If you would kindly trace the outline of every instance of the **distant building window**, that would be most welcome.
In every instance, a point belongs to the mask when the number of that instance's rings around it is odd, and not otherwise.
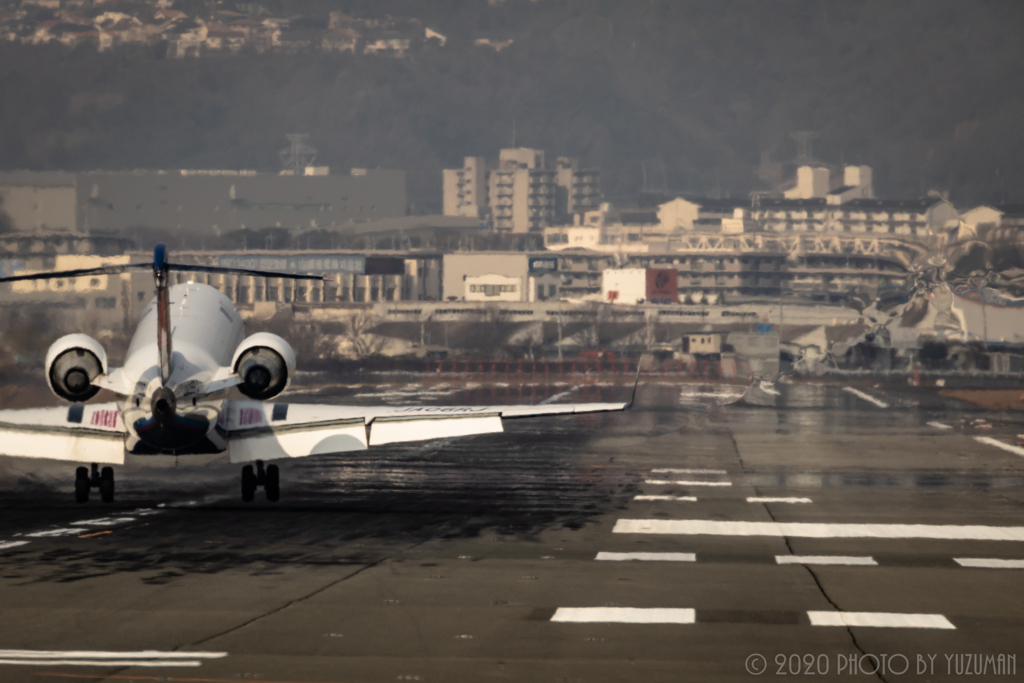
[[[103,309],[114,309],[116,306],[116,298],[110,297],[101,297],[97,298],[95,304],[96,308]]]

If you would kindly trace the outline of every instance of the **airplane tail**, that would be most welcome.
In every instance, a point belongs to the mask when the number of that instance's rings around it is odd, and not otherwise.
[[[171,263],[166,260],[167,253],[166,244],[158,243],[154,249],[153,262],[137,263],[61,271],[57,271],[0,277],[0,283],[31,280],[84,277],[85,276],[119,274],[152,269],[155,281],[158,312],[158,346],[161,380],[162,385],[166,388],[172,369],[173,353],[170,321],[169,276],[170,271],[201,272],[220,274],[235,274],[301,280],[331,280],[329,276],[309,275],[191,264]]]

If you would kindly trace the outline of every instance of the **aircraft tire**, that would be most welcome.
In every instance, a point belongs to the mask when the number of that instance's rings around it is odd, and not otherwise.
[[[91,488],[89,480],[86,478],[76,478],[75,485],[75,501],[80,504],[88,503],[90,488]]]
[[[279,475],[279,468],[275,465],[269,465],[266,470],[264,488],[266,495],[268,501],[274,502],[278,501],[280,496]]]
[[[113,468],[109,467],[104,467],[101,472],[101,477],[99,486],[102,500],[105,503],[112,503],[114,500],[115,485]]]
[[[251,502],[254,498],[256,487],[256,478],[252,465],[245,465],[242,470],[241,484],[242,500],[245,502]]]

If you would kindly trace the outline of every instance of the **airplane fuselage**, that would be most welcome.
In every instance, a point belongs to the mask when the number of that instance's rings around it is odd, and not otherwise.
[[[228,387],[209,389],[228,366],[245,333],[241,317],[229,299],[218,290],[205,284],[190,282],[169,287],[170,313],[169,319],[172,355],[170,376],[166,384],[162,382],[157,338],[158,303],[155,297],[144,310],[127,352],[120,382],[123,387],[132,387],[121,405],[123,423],[128,431],[127,450],[136,454],[174,453],[179,454],[220,452],[228,446],[221,418]],[[164,392],[173,409],[166,415],[161,412],[161,397],[158,392]]]

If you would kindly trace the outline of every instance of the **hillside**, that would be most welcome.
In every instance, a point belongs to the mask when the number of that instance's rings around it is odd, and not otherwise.
[[[440,169],[459,164],[463,155],[491,155],[512,144],[545,148],[550,155],[571,155],[601,169],[607,196],[628,203],[645,182],[649,188],[739,196],[764,186],[755,171],[764,154],[784,163],[794,158],[793,130],[819,130],[814,155],[826,162],[873,165],[877,192],[884,196],[917,196],[929,189],[948,191],[957,206],[1024,199],[1024,90],[1018,86],[1024,59],[1024,4],[1014,2],[907,1],[777,2],[594,2],[590,0],[425,3],[382,0],[371,2],[276,2],[276,9],[322,16],[340,8],[355,16],[390,14],[411,17],[449,37],[445,47],[419,44],[406,58],[343,54],[241,54],[168,60],[160,46],[97,53],[95,48],[0,44],[0,167],[5,169],[246,168],[275,171],[286,132],[307,132],[320,152],[317,163],[336,167],[377,166],[407,169],[413,212],[440,210]],[[504,52],[472,46],[476,37],[515,40]]]

